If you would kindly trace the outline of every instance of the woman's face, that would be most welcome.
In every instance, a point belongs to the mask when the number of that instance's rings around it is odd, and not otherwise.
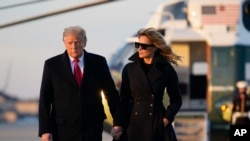
[[[138,47],[137,49],[139,56],[139,58],[150,58],[152,59],[154,55],[154,53],[157,49],[147,37],[148,36],[140,36],[139,39]],[[143,47],[144,46],[146,47]]]

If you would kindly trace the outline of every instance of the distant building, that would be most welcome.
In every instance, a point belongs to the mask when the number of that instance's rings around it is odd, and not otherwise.
[[[17,120],[17,116],[15,107],[15,103],[19,100],[17,98],[11,97],[4,93],[5,92],[0,91],[0,122],[15,122]]]
[[[1,90],[0,93],[0,122],[14,122],[19,118],[27,116],[37,116],[38,112],[38,100],[21,100],[17,98],[9,96],[3,92]]]

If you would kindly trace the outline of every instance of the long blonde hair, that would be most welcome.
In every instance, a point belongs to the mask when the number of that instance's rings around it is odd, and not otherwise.
[[[142,28],[144,29],[140,29],[137,33],[139,39],[140,36],[146,36],[154,45],[167,60],[168,61],[173,64],[178,65],[178,61],[182,61],[181,60],[182,57],[177,55],[178,54],[175,54],[172,50],[167,44],[165,40],[163,35],[155,29],[153,28]]]

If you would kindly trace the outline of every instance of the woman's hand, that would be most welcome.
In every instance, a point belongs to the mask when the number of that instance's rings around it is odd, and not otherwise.
[[[163,118],[164,127],[166,127],[168,125],[169,121],[167,118]]]
[[[50,133],[44,133],[43,135],[42,133],[41,140],[42,141],[53,141],[52,136],[52,134]]]

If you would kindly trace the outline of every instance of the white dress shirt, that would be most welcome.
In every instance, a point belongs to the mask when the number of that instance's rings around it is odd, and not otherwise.
[[[78,64],[80,68],[82,73],[84,72],[84,55],[83,55],[77,59],[79,59],[79,60]],[[70,55],[69,57],[72,71],[73,74],[74,72],[74,57],[73,59]],[[84,54],[84,53],[83,52],[83,54]]]

